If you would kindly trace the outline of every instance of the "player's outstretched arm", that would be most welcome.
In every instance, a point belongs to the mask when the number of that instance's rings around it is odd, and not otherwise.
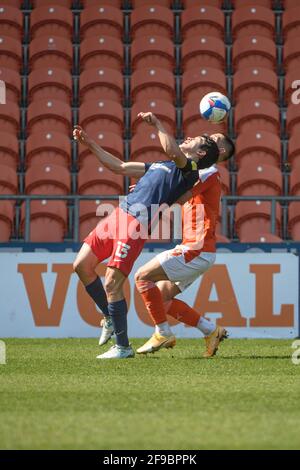
[[[141,162],[123,162],[118,158],[106,151],[90,138],[86,132],[79,126],[75,126],[73,132],[74,140],[88,147],[91,152],[98,158],[99,162],[112,171],[117,174],[121,174],[126,176],[139,177],[143,176],[145,173],[145,164]]]
[[[162,146],[165,152],[169,159],[174,160],[176,164],[179,168],[184,168],[187,163],[187,159],[183,152],[182,152],[173,136],[167,133],[162,124],[156,116],[151,112],[144,113],[142,112],[137,115],[150,125],[155,127],[157,129],[159,138]]]

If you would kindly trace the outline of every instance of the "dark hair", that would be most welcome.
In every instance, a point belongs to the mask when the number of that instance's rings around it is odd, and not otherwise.
[[[235,153],[235,145],[231,138],[226,135],[224,135],[226,144],[229,147],[228,154],[225,159],[222,160],[225,161],[226,161],[230,159]]]
[[[218,147],[215,141],[208,136],[204,135],[206,136],[202,136],[205,138],[205,143],[199,145],[199,150],[201,150],[206,152],[205,156],[199,159],[197,163],[198,169],[203,169],[208,168],[217,162],[220,152]]]

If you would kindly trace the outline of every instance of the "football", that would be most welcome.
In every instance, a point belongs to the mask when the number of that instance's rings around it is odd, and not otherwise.
[[[200,114],[204,119],[213,123],[221,123],[226,119],[231,107],[231,103],[227,97],[219,92],[210,92],[201,99],[200,106]]]

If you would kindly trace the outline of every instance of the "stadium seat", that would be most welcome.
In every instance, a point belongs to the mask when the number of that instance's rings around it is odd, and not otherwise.
[[[299,176],[300,172],[300,161],[298,161],[293,167],[290,176],[290,194],[294,196],[300,196],[300,180]]]
[[[277,54],[275,41],[261,36],[252,36],[248,37],[243,37],[236,40],[233,45],[232,56],[234,70],[241,70],[247,67],[254,67],[252,68],[263,67],[275,71],[277,64]]]
[[[176,129],[176,110],[174,106],[168,102],[160,100],[152,99],[153,100],[138,101],[132,106],[131,111],[131,130],[133,134],[137,132],[141,133],[145,132],[149,132],[149,125],[142,120],[143,119],[137,117],[139,113],[148,110],[152,110],[162,123],[165,128],[169,132],[174,136]]]
[[[19,8],[12,6],[5,5],[1,4],[0,9],[0,24],[1,34],[5,35],[5,36],[13,38],[20,41],[22,37],[23,25],[23,17],[22,13]]]
[[[99,0],[81,0],[81,3],[85,9],[86,8],[96,5],[99,6]],[[108,4],[117,8],[121,9],[122,7],[122,0],[107,0],[107,4]]]
[[[138,8],[146,5],[147,6],[153,6],[157,5],[162,6],[167,8],[171,8],[173,4],[173,0],[131,0],[131,7],[134,8]]]
[[[250,238],[271,232],[271,202],[258,200],[256,201],[242,201],[237,203],[235,210],[236,231],[240,239],[246,240]],[[280,236],[281,222],[281,207],[277,202],[276,209],[276,234],[274,235]]]
[[[72,11],[68,8],[61,6],[57,3],[50,6],[41,6],[34,9],[33,10],[30,17],[30,34],[32,39],[42,37],[40,36],[55,37],[61,37],[72,40],[73,24],[73,16]]]
[[[164,100],[173,103],[175,99],[175,82],[173,74],[167,70],[159,68],[147,68],[143,69],[139,69],[133,72],[131,80],[131,94],[133,102],[154,99]]]
[[[162,160],[166,160],[166,155],[163,150],[161,145],[157,134],[153,128],[153,130],[149,129],[148,133],[138,133],[133,136],[131,140],[131,160],[147,162],[153,162]],[[140,158],[142,155],[142,159]]]
[[[1,4],[4,5],[17,8],[20,8],[20,0],[1,0]]]
[[[298,42],[293,38],[286,40],[284,45],[283,52],[283,61],[286,74],[288,74],[292,73],[297,70],[298,72],[300,65],[300,52]]]
[[[73,52],[72,42],[68,39],[60,37],[43,36],[33,39],[31,42],[29,48],[30,69],[35,70],[39,68],[59,68],[70,71],[72,70]]]
[[[82,162],[78,175],[78,190],[80,194],[105,196],[112,195],[120,195],[124,194],[124,179],[122,175],[116,174],[109,170],[98,162],[94,155],[89,154]]]
[[[300,157],[300,138],[299,134],[294,134],[289,138],[288,147],[288,160],[290,164],[293,168],[297,166],[298,167],[299,167]]]
[[[246,166],[246,165],[251,166],[254,158],[256,158],[263,164],[276,166],[280,167],[281,157],[281,142],[278,135],[268,132],[255,130],[250,132],[239,134],[236,140],[236,160],[239,166],[241,165]]]
[[[222,8],[223,2],[223,0],[202,0],[201,3],[201,5],[205,5],[212,6],[216,8]],[[181,3],[184,9],[188,8],[196,6],[195,5],[195,0],[181,0]]]
[[[238,71],[234,74],[233,85],[233,91],[234,101],[244,103],[253,100],[261,100],[272,101],[277,104],[278,98],[278,78],[275,72],[261,67],[249,67]]]
[[[191,136],[197,136],[206,133],[210,134],[218,132],[222,133],[226,132],[227,128],[227,123],[222,123],[217,125],[204,120],[201,116],[199,112],[199,102],[194,100],[189,99],[186,103],[183,108],[183,132],[186,137]],[[202,90],[199,94],[199,98],[203,95]]]
[[[152,35],[153,36],[147,36],[139,37],[133,40],[131,48],[131,62],[133,69],[140,69],[152,67],[152,68],[157,67],[172,71],[175,65],[174,48],[173,42],[168,38],[156,36]]]
[[[100,130],[102,131],[106,131],[122,135],[124,126],[123,123],[123,108],[121,104],[116,102],[104,99],[98,101],[92,100],[86,101],[80,106],[79,115],[79,121],[88,134],[93,134]]]
[[[0,104],[0,128],[2,132],[6,132],[15,135],[17,135],[19,131],[20,111],[18,106],[16,103],[7,101],[6,104]]]
[[[49,6],[58,5],[62,6],[66,8],[72,8],[73,0],[31,0],[32,5],[36,8],[38,7],[45,6]]]
[[[0,160],[1,164],[8,166],[16,170],[19,163],[19,145],[18,140],[16,134],[9,133],[2,130],[0,132]],[[2,104],[0,108],[1,110]]]
[[[281,195],[282,191],[282,175],[281,170],[277,167],[262,163],[259,165],[254,165],[240,168],[237,174],[237,187],[238,195],[253,196],[268,195],[272,196]]]
[[[26,165],[34,167],[37,165],[50,165],[61,166],[69,169],[71,158],[71,152],[70,137],[64,133],[54,132],[45,129],[43,132],[36,132],[29,135],[26,144]]]
[[[28,80],[29,102],[41,99],[55,99],[70,104],[72,99],[72,78],[69,72],[65,70],[57,68],[43,68],[32,71],[29,75]]]
[[[247,37],[254,37],[259,36],[268,38],[274,41],[275,29],[275,16],[272,9],[257,5],[253,2],[254,4],[241,7],[235,10],[232,15],[232,30],[233,38],[235,39]]]
[[[19,73],[15,71],[0,65],[0,80],[4,81],[5,82],[6,90],[6,100],[12,102],[19,103],[21,94],[21,78]]]
[[[80,62],[81,70],[85,70],[96,67],[100,68],[105,67],[111,68],[117,70],[122,71],[123,67],[123,44],[120,40],[113,37],[105,36],[95,36],[84,39],[81,43],[80,50]]]
[[[123,99],[123,75],[118,71],[105,67],[94,68],[83,71],[80,76],[80,99],[81,103],[93,99],[93,100],[106,99],[122,103]]]
[[[208,5],[201,5],[188,8],[183,11],[181,17],[181,31],[184,39],[188,39],[194,37],[202,37],[211,36],[219,38],[220,40],[224,40],[224,15],[221,9]]]
[[[28,168],[25,174],[25,186],[26,194],[55,195],[65,195],[69,193],[71,188],[71,180],[69,171],[64,167],[51,164],[48,165],[44,164],[35,164]]]
[[[236,105],[234,114],[235,128],[236,132],[239,133],[258,130],[276,133],[280,133],[280,118],[278,106],[274,103],[269,101],[256,99],[256,100],[247,100],[247,106],[241,101]]]
[[[132,39],[147,36],[161,36],[171,38],[173,34],[174,15],[170,9],[156,4],[152,5],[147,5],[136,8],[131,12],[131,31]]]
[[[111,206],[111,211],[115,208],[118,206],[118,200],[107,200],[103,201],[99,200],[93,201],[80,201],[79,207],[80,219],[80,241],[83,241],[87,236],[97,225],[105,216],[110,213],[105,211]],[[100,214],[103,214],[103,217],[96,215],[100,209]],[[102,208],[100,207],[102,203]]]
[[[288,213],[289,223],[288,228],[289,226],[289,232],[291,236],[291,238],[295,241],[300,241],[300,203],[298,202],[291,202],[289,205],[289,209]]]
[[[103,5],[101,1],[99,4],[87,8],[82,11],[80,19],[80,34],[82,39],[94,36],[98,36],[102,35],[107,36],[111,36],[121,40],[123,33],[123,15],[121,9],[109,5],[108,3]]]
[[[100,132],[95,132],[95,134],[91,134],[90,136],[96,143],[115,156],[124,161],[123,140],[119,134],[115,134],[107,131],[102,131]],[[83,161],[90,153],[90,150],[86,147],[80,146],[79,149],[79,162],[81,166]],[[97,158],[94,156],[95,160]]]
[[[293,40],[293,39],[297,41],[300,35],[300,7],[299,2],[297,7],[289,8],[284,11],[282,17],[282,22],[283,34],[284,40]]]
[[[300,106],[296,104],[290,103],[288,106],[286,116],[286,126],[287,132],[290,136],[297,133],[299,134],[300,126]]]
[[[243,7],[247,5],[253,6],[263,6],[268,8],[272,8],[273,6],[273,0],[231,0],[231,3],[234,8],[239,8]]]
[[[299,1],[297,0],[283,0],[284,2],[284,6],[285,10],[286,10],[299,6]]]
[[[215,90],[220,92],[226,94],[226,77],[223,71],[207,67],[203,68],[196,67],[187,71],[183,74],[182,84],[183,96],[184,104],[188,101],[200,103],[199,102],[202,96],[203,96],[212,90]]]
[[[55,131],[65,133],[70,136],[72,119],[70,106],[58,100],[52,100],[42,99],[31,103],[28,107],[27,120],[27,127],[28,133],[39,132],[44,132]]]
[[[15,71],[20,72],[22,61],[22,46],[21,41],[8,36],[1,34],[0,37],[0,67],[4,67]]]
[[[223,70],[225,66],[225,48],[224,41],[221,41],[219,38],[206,36],[201,36],[198,38],[193,37],[184,41],[182,45],[182,61],[181,61],[183,70],[188,70],[197,66],[202,68],[207,67]]]
[[[63,242],[66,230],[68,217],[67,206],[65,202],[63,201],[36,200],[31,202],[30,207],[30,242],[36,243],[41,242],[54,243]],[[21,221],[21,232],[24,237],[25,227],[25,207],[23,203],[21,213],[22,214]]]
[[[261,233],[253,232],[249,234],[246,234],[240,237],[240,243],[283,243],[283,239],[278,236],[271,233]]]
[[[18,190],[18,179],[16,171],[11,167],[9,166],[4,165],[1,160],[0,167],[0,193],[1,195],[12,194],[16,194]]]
[[[3,243],[8,242],[11,236],[14,220],[14,206],[12,202],[8,201],[0,201],[0,243]]]

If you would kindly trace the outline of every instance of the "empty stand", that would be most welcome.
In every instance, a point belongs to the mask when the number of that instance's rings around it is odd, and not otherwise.
[[[101,165],[92,154],[84,159],[78,175],[78,190],[80,194],[99,195],[103,196],[120,195],[124,194],[124,185],[123,176],[114,173]]]
[[[18,166],[19,162],[19,145],[18,140],[16,134],[1,130],[0,133],[0,160],[1,164],[8,166],[16,170]],[[2,104],[0,108],[1,111]]]
[[[64,167],[51,164],[36,164],[29,167],[26,172],[25,179],[25,188],[27,194],[56,195],[67,195],[70,191],[70,172]]]
[[[72,99],[72,78],[69,72],[65,70],[57,68],[43,68],[32,71],[29,75],[28,80],[29,101],[44,99],[55,99],[70,104]]]
[[[287,133],[290,135],[294,134],[299,133],[300,125],[300,106],[296,104],[291,103],[288,105],[286,119]]]
[[[244,6],[236,9],[232,15],[232,33],[234,39],[252,36],[253,37],[259,36],[268,38],[273,40],[275,35],[275,15],[271,9],[263,6],[256,5],[254,1],[253,4]]]
[[[100,130],[123,135],[123,106],[115,101],[104,99],[98,101],[92,100],[86,101],[81,105],[79,114],[80,118],[80,122],[88,134],[93,134]]]
[[[263,131],[260,132],[252,131],[238,135],[236,142],[236,157],[238,164],[244,166],[248,165],[251,166],[254,158],[258,159],[261,163],[276,166],[280,166],[281,156],[281,142],[278,135]]]
[[[142,134],[143,132],[148,133],[149,131],[149,125],[142,120],[142,119],[138,117],[138,114],[147,110],[151,110],[159,119],[168,132],[174,135],[176,131],[176,110],[174,106],[168,102],[160,100],[152,99],[153,100],[138,101],[132,106],[131,111],[131,129],[132,133],[138,132]]]
[[[86,38],[81,42],[80,51],[80,65],[82,71],[95,67],[101,68],[102,67],[106,67],[121,71],[123,68],[123,43],[118,39],[113,37],[101,35],[102,36],[94,36]]]
[[[209,67],[203,68],[195,67],[185,72],[184,71],[182,82],[183,96],[184,104],[188,101],[195,101],[199,103],[200,99],[206,94],[212,90],[219,91],[222,93],[226,94],[226,77],[223,71],[215,69]]]
[[[67,168],[70,166],[71,158],[71,152],[70,137],[64,133],[62,133],[46,130],[42,132],[35,132],[30,135],[29,136],[26,143],[26,165],[35,167],[37,165],[50,165],[61,166]]]
[[[132,66],[134,69],[138,68],[142,69],[143,68],[155,67],[164,68],[173,71],[175,63],[174,52],[174,45],[171,39],[163,37],[151,35],[152,36],[147,36],[139,37],[133,40],[131,48],[131,54]]]
[[[280,169],[274,166],[268,165],[262,163],[259,165],[254,165],[241,168],[240,169],[237,175],[237,185],[238,195],[253,196],[267,195],[274,196],[280,196],[282,192],[282,174]]]
[[[0,4],[0,27],[1,33],[5,36],[13,38],[19,41],[22,39],[23,25],[23,17],[22,13],[19,8],[12,6]]]
[[[61,132],[70,135],[71,133],[71,125],[72,119],[70,106],[61,101],[55,100],[40,99],[31,103],[28,107],[27,122],[27,127],[28,133],[51,131]]]
[[[279,108],[275,103],[264,100],[250,100],[247,102],[247,106],[241,101],[236,105],[234,117],[235,117],[235,129],[237,133],[259,130],[262,131],[272,132],[276,134],[280,133],[280,121]]]
[[[71,9],[59,5],[59,1],[48,6],[41,6],[34,9],[33,10],[30,17],[30,33],[32,38],[40,38],[41,36],[52,37],[63,37],[72,40],[73,26],[73,15]]]
[[[131,94],[133,102],[145,100],[158,99],[168,101],[171,103],[175,101],[175,82],[173,74],[168,70],[157,68],[143,68],[133,72],[131,80]]]
[[[131,30],[132,38],[138,38],[148,35],[161,36],[169,38],[173,37],[173,32],[174,16],[172,11],[168,8],[161,6],[157,4],[151,5],[145,5],[134,9],[131,14]]]
[[[123,141],[122,137],[118,134],[113,133],[106,131],[101,131],[99,132],[95,132],[95,134],[91,134],[90,136],[96,143],[115,156],[122,160],[124,159],[123,150]],[[81,166],[83,161],[86,157],[86,156],[90,154],[90,150],[86,147],[80,146],[79,149],[79,162]],[[93,157],[97,160],[96,156]]]
[[[297,7],[288,8],[283,12],[282,19],[283,35],[285,40],[296,40],[299,38],[300,34],[300,7],[299,2]]]
[[[106,99],[115,101],[122,104],[123,98],[123,78],[122,73],[116,70],[105,67],[94,68],[83,71],[80,76],[80,98],[81,102],[93,99],[97,100],[105,98]]]
[[[17,72],[20,72],[22,60],[22,45],[20,41],[11,37],[6,36],[1,33],[0,36],[0,67],[5,67],[13,70]]]
[[[19,129],[20,114],[18,105],[16,103],[7,101],[6,104],[0,104],[0,128],[2,132],[6,132],[13,135],[18,135]]]
[[[0,65],[0,80],[4,81],[6,86],[6,97],[7,101],[11,101],[17,103],[20,101],[21,91],[21,78],[19,73],[15,71]]]
[[[300,52],[299,48],[298,41],[293,38],[289,38],[291,39],[286,40],[284,46],[284,53],[283,51],[284,59],[284,66],[286,73],[291,73],[296,70],[299,70],[300,64]]]
[[[34,243],[45,242],[50,243],[63,242],[67,227],[68,214],[66,202],[61,201],[36,200],[38,201],[32,201],[30,205],[30,241]],[[25,207],[23,203],[22,209],[21,228],[21,234],[25,236]]]
[[[109,5],[109,1],[104,4],[98,1],[98,4],[84,9],[81,14],[80,21],[81,21],[80,32],[82,39],[90,37],[103,35],[117,38],[121,40],[123,35],[123,15],[121,9]]]
[[[243,37],[236,40],[233,45],[232,54],[233,65],[235,70],[241,70],[246,67],[264,67],[271,70],[276,70],[277,60],[277,54],[275,42],[267,37],[257,36]]]
[[[59,68],[71,71],[72,69],[73,53],[73,49],[71,40],[63,37],[53,36],[41,36],[32,40],[29,47],[29,62],[31,70],[41,68]]]
[[[296,167],[300,161],[300,138],[299,134],[294,133],[290,138],[288,144],[288,157],[289,163],[293,166],[291,167]]]
[[[258,67],[247,67],[239,70],[234,74],[233,85],[233,96],[235,102],[247,103],[250,100],[265,100],[277,103],[278,99],[278,79],[276,73],[268,68]]]
[[[11,167],[9,166],[4,165],[1,160],[0,167],[0,194],[4,195],[7,194],[16,194],[18,190],[18,179],[16,171]]]
[[[292,169],[290,176],[290,191],[291,195],[296,196],[300,196],[300,180],[299,176],[300,172],[300,162],[298,161],[294,166]]]
[[[224,70],[225,64],[225,47],[224,42],[218,38],[210,36],[193,37],[184,41],[182,47],[182,60],[181,62],[183,70],[191,69],[197,66],[202,68],[205,67],[209,67],[217,69]]]
[[[224,40],[224,14],[220,9],[209,5],[199,5],[187,8],[182,12],[181,21],[181,29],[184,40],[185,39],[193,37],[209,36],[213,36]]]
[[[239,238],[245,240],[271,232],[271,202],[263,202],[258,200],[256,201],[238,202],[235,210],[236,230]],[[281,208],[278,203],[276,206],[276,235],[280,237],[281,221]]]
[[[289,230],[291,237],[294,241],[300,241],[300,203],[298,202],[291,202],[289,206],[288,216],[289,218]]]

